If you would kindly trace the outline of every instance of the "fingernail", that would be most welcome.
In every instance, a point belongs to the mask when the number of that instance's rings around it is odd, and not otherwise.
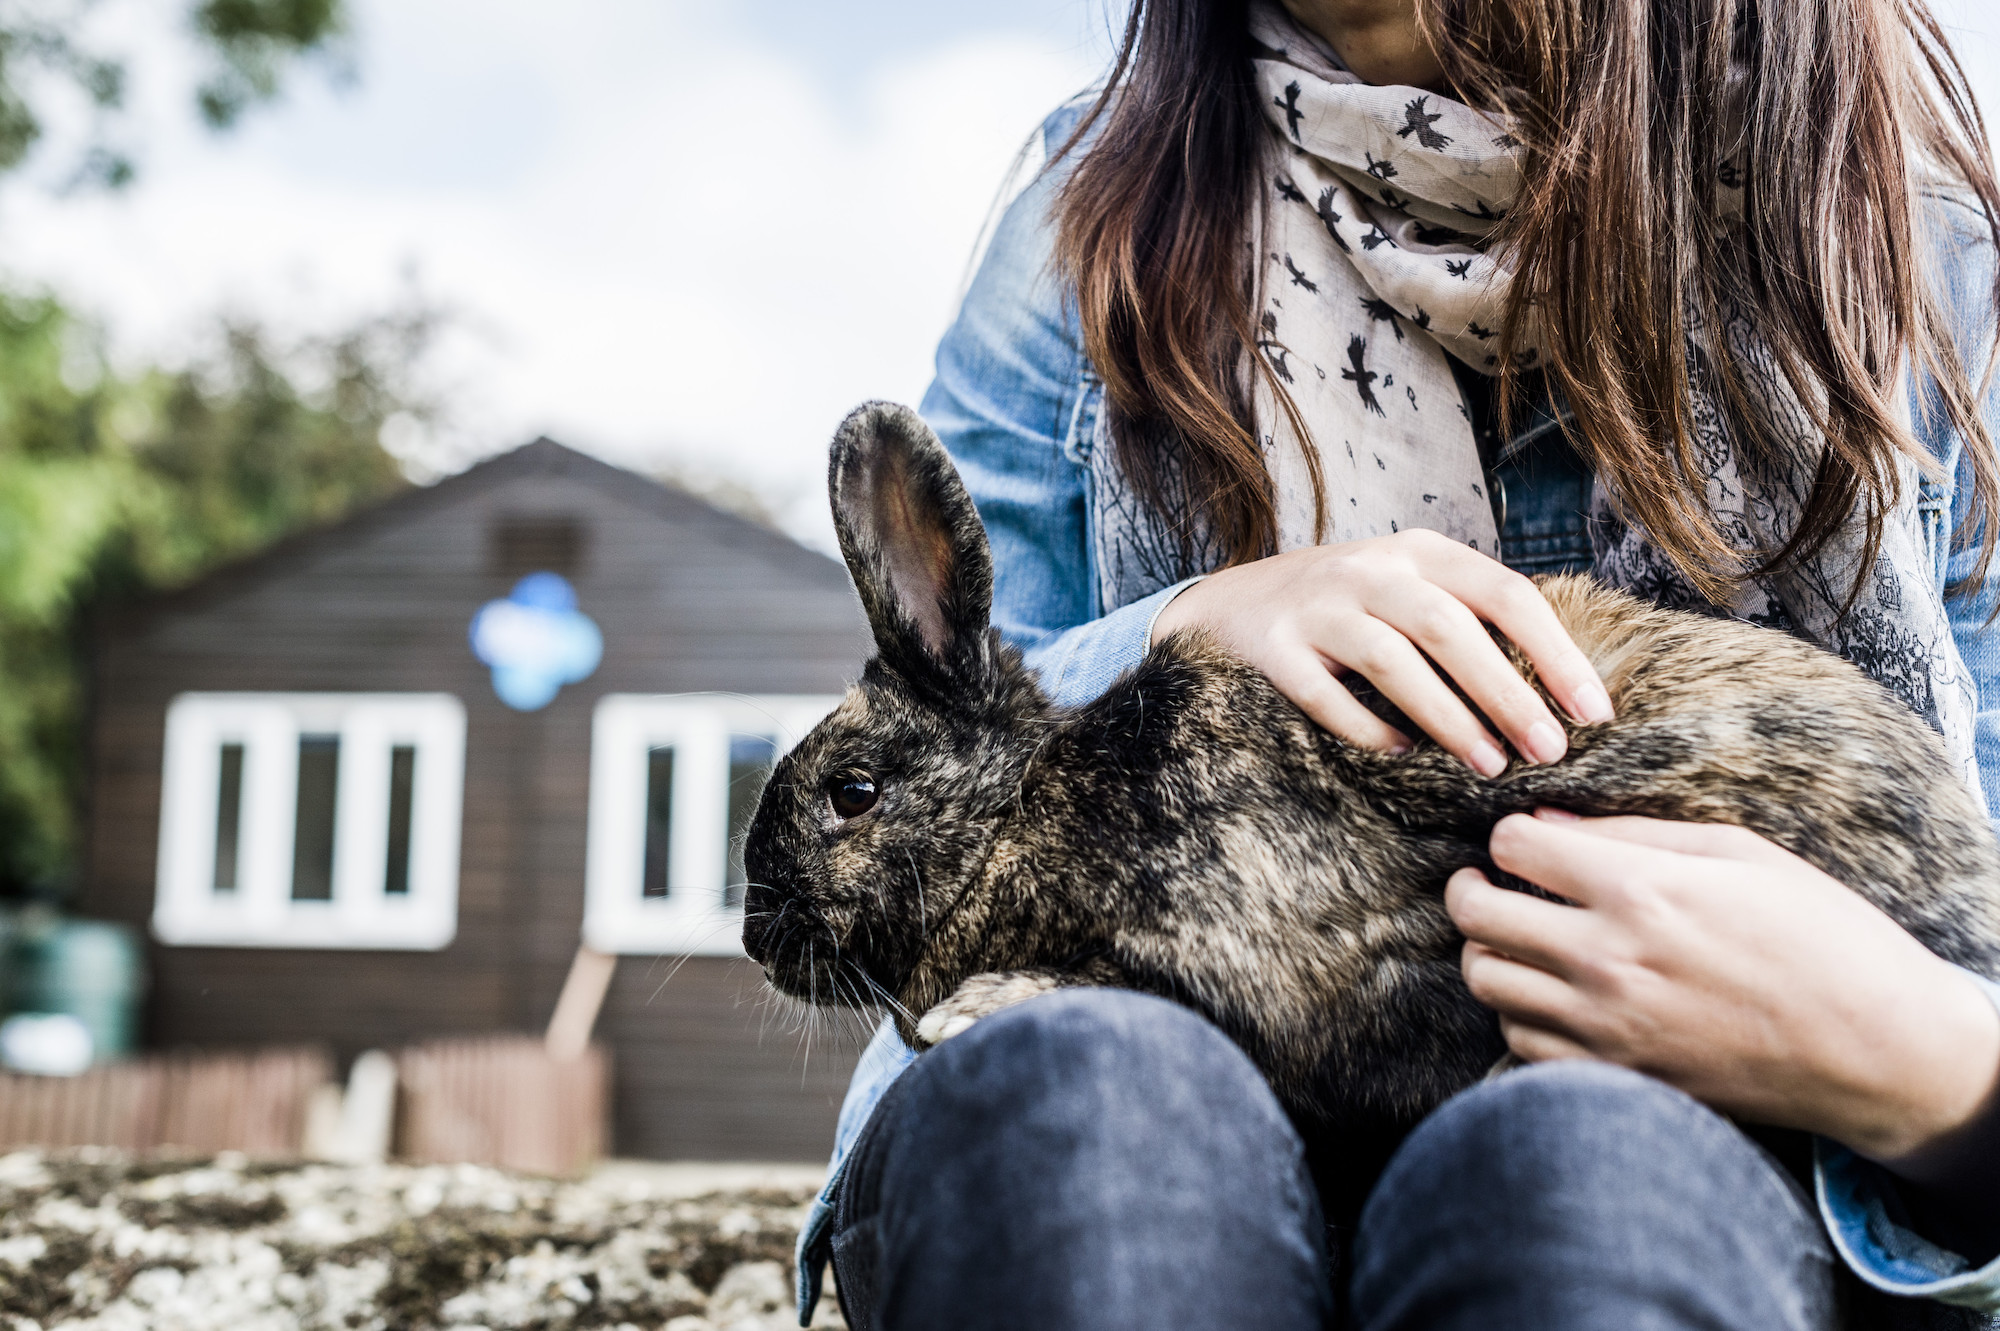
[[[1387,751],[1389,755],[1397,757],[1406,756],[1412,751],[1413,746],[1406,742],[1391,744]]]
[[[1573,709],[1578,721],[1585,724],[1603,723],[1614,719],[1614,712],[1608,694],[1601,685],[1594,682],[1578,687],[1573,694]]]
[[[1500,775],[1507,768],[1507,758],[1492,742],[1482,740],[1466,757],[1468,764],[1478,773],[1489,778]]]
[[[1576,822],[1581,821],[1580,816],[1567,810],[1543,805],[1535,810],[1535,817],[1544,821],[1559,822]]]
[[[1525,740],[1529,758],[1543,764],[1554,763],[1566,753],[1566,739],[1563,732],[1550,721],[1536,722],[1530,729]]]

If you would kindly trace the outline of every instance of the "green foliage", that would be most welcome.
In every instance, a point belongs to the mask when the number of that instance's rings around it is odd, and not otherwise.
[[[85,625],[93,605],[177,584],[405,483],[378,436],[390,415],[415,408],[401,376],[432,330],[428,314],[392,316],[307,345],[279,348],[253,324],[227,327],[219,352],[191,368],[116,376],[106,366],[94,333],[51,298],[0,293],[0,895],[58,890],[74,870],[81,771]],[[106,133],[125,100],[127,65],[93,46],[85,22],[93,0],[0,1],[0,175],[19,167],[40,144],[55,100],[80,99],[93,120],[74,179],[115,187],[132,178],[133,166]],[[346,28],[345,0],[176,0],[214,71],[196,92],[196,104],[211,127],[227,127],[251,105],[276,95],[287,66],[309,56],[332,57]]]
[[[92,49],[83,29],[92,0],[51,0],[39,5],[0,4],[0,173],[19,166],[44,135],[46,112],[35,104],[65,85],[81,96],[98,118],[97,132],[83,149],[77,180],[115,187],[132,179],[133,162],[104,138],[106,117],[122,108],[128,68],[122,59]],[[333,57],[348,27],[344,0],[194,0],[188,11],[188,28],[215,68],[194,94],[197,106],[211,127],[231,126],[249,106],[277,95],[286,66],[308,56]]]
[[[342,0],[201,0],[193,12],[193,26],[219,56],[222,68],[198,89],[197,101],[208,123],[218,128],[230,126],[250,104],[276,95],[284,66],[301,56],[327,50],[331,41],[346,31]]]
[[[407,483],[379,439],[384,423],[397,413],[429,414],[406,377],[434,330],[435,317],[421,311],[374,319],[338,335],[281,347],[253,324],[225,326],[217,353],[190,368],[117,375],[106,367],[91,331],[52,299],[0,297],[0,894],[58,891],[74,870],[87,623],[94,608],[190,580],[302,528],[328,522]]]
[[[75,35],[83,13],[79,5],[50,11],[32,12],[12,6],[0,11],[0,172],[17,167],[43,135],[43,119],[29,100],[29,88],[39,89],[40,76],[51,75],[76,87],[98,111],[114,110],[122,103],[126,71],[120,63],[85,50]]]

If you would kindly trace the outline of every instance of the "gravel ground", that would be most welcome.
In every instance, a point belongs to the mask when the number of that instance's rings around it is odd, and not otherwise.
[[[101,1151],[25,1152],[0,1156],[0,1327],[8,1331],[277,1331],[281,1329],[526,1328],[643,1328],[647,1331],[774,1331],[797,1326],[790,1308],[790,1249],[816,1181],[812,1171],[786,1168],[611,1165],[584,1181],[564,1182],[469,1166],[275,1164],[226,1155],[210,1159],[145,1159]],[[812,1326],[843,1327],[829,1292]]]

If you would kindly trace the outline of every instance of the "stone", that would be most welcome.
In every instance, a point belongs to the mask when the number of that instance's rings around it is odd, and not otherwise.
[[[791,1246],[817,1186],[817,1173],[773,1167],[648,1167],[627,1161],[580,1181],[561,1181],[481,1167],[252,1161],[243,1157],[147,1158],[95,1150],[57,1153],[22,1151],[0,1157],[0,1326],[101,1331],[171,1325],[183,1331],[362,1331],[604,1328],[679,1331],[769,1331],[793,1327]],[[812,1327],[845,1331],[830,1293],[815,1312]]]

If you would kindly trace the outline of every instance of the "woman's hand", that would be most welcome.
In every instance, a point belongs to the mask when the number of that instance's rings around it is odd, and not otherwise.
[[[1647,1072],[1728,1114],[1829,1136],[1921,1183],[1950,1165],[1939,1148],[1982,1120],[2000,1082],[2000,1014],[1971,980],[1933,955],[1880,911],[1806,862],[1741,828],[1628,818],[1586,819],[1545,811],[1541,817],[1512,816],[1497,825],[1489,847],[1496,865],[1575,904],[1564,905],[1496,887],[1478,869],[1461,870],[1447,886],[1446,907],[1467,938],[1462,967],[1472,994],[1499,1012],[1509,1047],[1528,1061],[1589,1056]]]
[[[1489,731],[1438,675],[1442,669],[1494,722],[1517,751],[1532,762],[1553,763],[1566,752],[1566,732],[1493,641],[1482,622],[1492,624],[1523,650],[1554,697],[1579,723],[1610,721],[1612,705],[1593,668],[1530,580],[1438,533],[1416,529],[1389,537],[1299,550],[1219,571],[1176,596],[1155,620],[1154,640],[1180,629],[1203,628],[1268,676],[1277,688],[1330,733],[1359,746],[1396,750],[1409,740],[1368,711],[1336,678],[1347,671],[1365,677],[1427,734],[1484,776],[1500,774],[1508,760]]]

